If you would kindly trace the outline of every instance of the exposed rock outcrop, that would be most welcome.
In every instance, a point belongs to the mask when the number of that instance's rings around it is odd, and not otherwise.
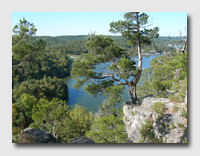
[[[152,128],[152,133],[154,137],[158,139],[163,138],[161,139],[163,143],[181,143],[184,141],[182,140],[187,140],[187,135],[186,131],[187,123],[187,118],[182,114],[184,113],[188,114],[187,113],[186,103],[178,103],[176,104],[169,101],[169,99],[163,98],[155,99],[157,98],[155,98],[148,97],[143,99],[141,103],[137,105],[134,105],[129,102],[125,102],[124,105],[123,109],[124,115],[124,119],[123,119],[126,126],[126,130],[128,134],[128,137],[134,142],[139,142],[141,138],[140,130],[142,126],[147,121],[151,122]],[[165,108],[163,110],[164,114],[161,118],[152,108],[152,107],[155,102],[162,102]]]
[[[60,143],[62,142],[58,140],[52,135],[48,132],[40,130],[40,129],[39,129],[28,128],[24,129],[20,132],[19,137],[19,141],[17,142],[22,143]]]
[[[58,140],[52,135],[48,132],[40,130],[41,129],[25,128],[27,129],[23,129],[18,136],[16,141],[14,142],[17,143],[62,143],[62,142]],[[74,138],[70,140],[70,143],[96,143],[93,140],[86,137],[81,137],[79,138]]]

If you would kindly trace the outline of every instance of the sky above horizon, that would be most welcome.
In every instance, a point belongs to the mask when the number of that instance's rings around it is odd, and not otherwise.
[[[37,29],[36,36],[52,36],[75,35],[87,35],[92,32],[96,32],[99,36],[100,34],[107,35],[117,35],[109,32],[110,25],[109,27],[110,22],[111,23],[119,20],[123,20],[123,16],[124,12],[12,12],[12,28],[17,24],[18,24],[20,19],[24,18],[31,23],[33,23]],[[183,36],[187,34],[185,30],[187,26],[187,12],[146,12],[149,16],[149,20],[152,21],[153,25],[147,28],[159,27],[160,31],[159,32],[160,36],[180,36],[179,29]]]

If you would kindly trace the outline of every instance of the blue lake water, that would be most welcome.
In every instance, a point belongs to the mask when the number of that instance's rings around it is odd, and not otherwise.
[[[67,104],[71,106],[73,109],[76,104],[77,104],[87,108],[89,111],[98,112],[98,106],[102,104],[103,100],[107,99],[103,96],[100,96],[96,98],[91,95],[88,95],[88,94],[84,92],[82,88],[79,90],[73,88],[73,86],[76,82],[76,80],[71,78],[69,75],[68,77],[67,77],[63,79],[66,84],[68,85],[68,89],[69,95],[67,101],[66,99]],[[154,58],[161,55],[151,55],[149,56],[143,56],[142,67],[145,68],[145,69],[149,67],[149,62]],[[129,87],[125,86],[124,95],[124,100],[126,101],[130,101],[130,97],[129,95],[128,88]],[[134,56],[136,57],[131,57],[131,60],[138,59],[138,56]],[[117,104],[116,108],[117,107],[121,107],[121,103]],[[107,65],[105,64],[104,64],[100,66],[102,67]],[[136,63],[137,65],[137,60]]]

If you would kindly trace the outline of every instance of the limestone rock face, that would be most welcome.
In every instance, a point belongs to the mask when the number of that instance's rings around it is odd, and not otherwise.
[[[79,138],[74,138],[70,140],[70,143],[95,143],[93,140],[86,137],[81,137]]]
[[[19,137],[20,143],[60,143],[62,142],[58,140],[52,135],[48,132],[40,130],[40,129],[39,129],[28,128],[24,129],[20,132]]]
[[[169,99],[165,98],[160,98],[158,99],[150,97],[148,97],[143,99],[141,103],[137,105],[133,105],[133,104],[129,102],[125,102],[123,108],[124,116],[123,120],[126,126],[126,130],[128,134],[129,139],[136,143],[141,139],[140,130],[142,126],[142,124],[145,124],[145,121],[150,121],[150,122],[153,126],[153,133],[156,139],[157,138],[162,138],[163,142],[166,143],[182,143],[182,139],[188,140],[187,139],[187,135],[184,130],[187,126],[187,119],[182,115],[183,111],[183,107],[185,110],[185,103],[181,103],[175,104],[169,101]],[[152,108],[152,107],[155,102],[161,102],[163,103],[165,107],[164,111],[164,115],[161,119],[158,115]]]

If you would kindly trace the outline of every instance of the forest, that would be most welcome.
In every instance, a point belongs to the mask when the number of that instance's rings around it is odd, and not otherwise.
[[[80,55],[84,53],[88,53],[88,50],[85,45],[86,41],[87,41],[88,35],[82,35],[80,36],[58,36],[54,37],[46,36],[35,36],[33,37],[35,40],[42,39],[46,44],[45,52],[49,52],[49,51],[53,52],[57,52],[59,50],[64,53],[75,55]],[[131,54],[132,55],[137,55],[137,49],[133,46],[129,45],[125,39],[121,36],[111,36],[113,35],[109,36],[122,47],[126,49],[126,52]],[[166,45],[171,44],[171,42],[168,37],[162,37],[162,36],[155,40],[155,44],[156,44],[159,51],[162,52],[173,51],[174,48]],[[153,46],[151,45],[145,45],[141,48],[146,52],[148,52],[152,50],[155,50]],[[171,40],[176,42],[181,40],[181,37],[171,37]]]
[[[109,32],[122,34],[119,36],[106,36],[93,34],[74,36],[58,36],[54,37],[48,36],[34,36],[37,30],[34,25],[24,18],[19,20],[19,24],[14,26],[12,37],[12,137],[12,143],[32,143],[32,140],[20,140],[18,135],[22,129],[29,128],[39,129],[49,132],[56,138],[64,143],[69,143],[71,139],[84,136],[92,139],[96,143],[126,143],[130,141],[125,130],[125,125],[123,121],[123,110],[114,106],[123,99],[123,94],[124,86],[128,86],[132,104],[136,104],[146,96],[151,95],[158,98],[165,97],[175,102],[183,102],[187,89],[187,38],[183,37],[159,37],[159,31],[158,27],[151,29],[138,30],[148,22],[148,16],[143,13],[132,12],[124,14],[124,21],[111,22]],[[77,105],[72,109],[66,102],[68,95],[68,86],[63,82],[63,78],[69,75],[76,80],[75,89],[83,88],[84,92],[94,96],[104,95],[106,99],[99,108],[98,116],[81,106]],[[142,69],[142,56],[151,51],[163,54],[151,60],[149,69]],[[111,62],[108,68],[110,73],[96,72],[96,64]],[[130,60],[130,56],[134,56],[138,56],[139,63],[137,66],[135,61]],[[70,58],[71,55],[81,55],[77,60]],[[166,54],[162,52],[171,52]],[[83,87],[86,82],[87,86]],[[141,128],[141,136],[143,134]]]

